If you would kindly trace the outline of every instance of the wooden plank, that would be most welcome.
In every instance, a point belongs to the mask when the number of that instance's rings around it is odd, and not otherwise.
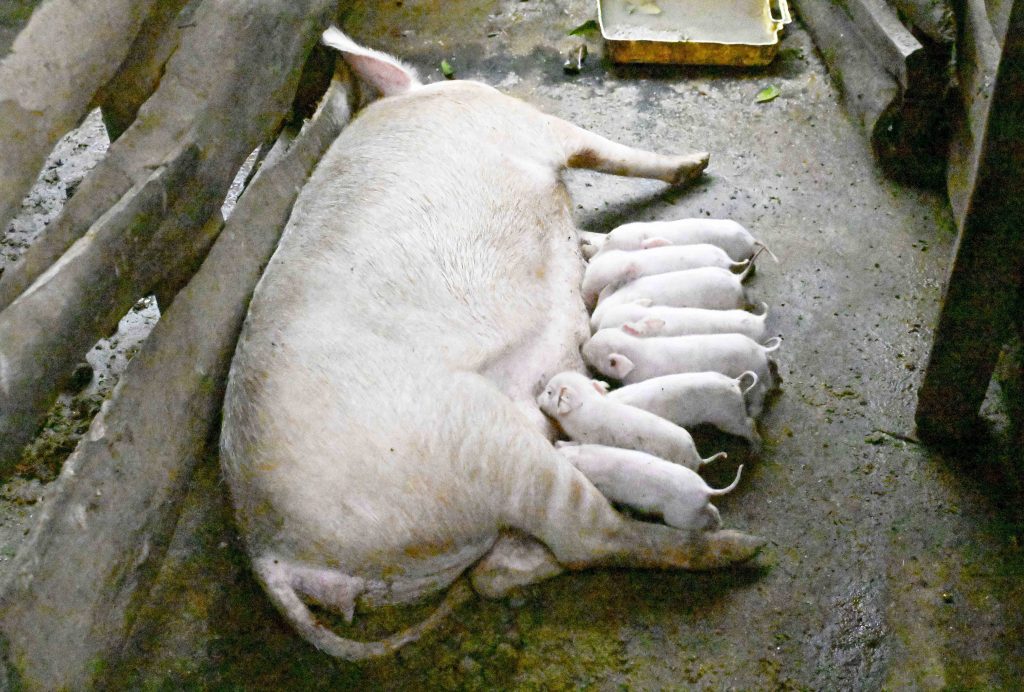
[[[971,192],[975,186],[980,163],[981,145],[984,139],[993,87],[1001,49],[988,18],[983,0],[966,0],[962,17],[962,37],[957,46],[957,70],[963,109],[950,149],[947,177],[947,190],[957,226],[962,228]]]
[[[111,142],[116,140],[133,122],[141,106],[155,90],[168,60],[178,47],[182,31],[192,19],[189,12],[181,13],[188,0],[164,0],[157,3],[149,17],[144,21],[125,60],[116,73],[97,93],[93,102],[101,107],[104,122]]]
[[[214,434],[227,370],[252,292],[286,222],[298,190],[351,113],[346,87],[336,85],[320,112],[283,156],[265,164],[244,193],[202,267],[172,304],[127,369],[111,400],[106,404],[41,504],[41,513],[25,547],[18,554],[0,596],[0,633],[6,642],[7,678],[28,689],[89,689],[107,661],[119,651],[160,565],[190,474]]]
[[[970,437],[985,429],[979,425],[978,413],[998,357],[1014,323],[1014,310],[1021,288],[1021,273],[1024,268],[1024,201],[1018,193],[1024,183],[1024,2],[1016,0],[1009,14],[1007,32],[978,149],[977,163],[966,205],[933,344],[919,397],[916,417],[919,433],[925,439],[960,439]]]
[[[897,80],[903,89],[908,89],[915,78],[919,77],[921,71],[927,69],[927,62],[924,47],[903,25],[895,13],[884,0],[848,0],[845,4],[848,12],[855,24],[858,32],[880,62]]]
[[[172,59],[156,93],[143,106],[136,121],[81,184],[63,212],[24,254],[21,261],[0,276],[0,301],[13,300],[0,314],[0,397],[0,475],[9,467],[32,436],[71,370],[97,340],[108,335],[131,305],[162,281],[161,274],[178,263],[174,253],[193,231],[199,231],[220,205],[241,163],[259,143],[274,135],[290,108],[304,63],[334,8],[333,0],[277,1],[253,6],[233,0],[204,0],[196,10],[195,24]],[[139,212],[109,214],[111,206]],[[73,236],[91,227],[90,232],[78,240]]]
[[[800,4],[800,15],[824,59],[829,71],[837,81],[844,98],[844,104],[853,117],[860,122],[871,137],[880,122],[884,123],[897,104],[900,93],[899,85],[894,77],[888,73],[877,59],[858,38],[856,27],[841,6],[831,0],[802,0]]]
[[[84,118],[96,91],[115,74],[127,54],[133,38],[154,4],[154,0],[48,0],[35,10],[28,24],[15,40],[11,51],[0,63],[0,230],[5,229],[39,173],[46,157],[58,139]]]

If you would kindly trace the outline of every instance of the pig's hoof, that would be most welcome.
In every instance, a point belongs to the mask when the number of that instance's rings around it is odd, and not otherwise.
[[[680,162],[676,169],[675,174],[671,182],[674,186],[688,183],[698,178],[708,165],[710,156],[708,152],[701,152],[682,157],[680,157]]]

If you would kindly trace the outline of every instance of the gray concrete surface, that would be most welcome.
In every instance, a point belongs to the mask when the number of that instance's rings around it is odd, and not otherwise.
[[[397,688],[520,688],[883,689],[1017,689],[1024,676],[1024,564],[1019,452],[1008,449],[997,387],[988,401],[993,434],[980,446],[942,451],[926,449],[913,440],[913,408],[954,236],[943,195],[904,188],[880,178],[858,125],[848,118],[805,32],[794,24],[774,65],[759,71],[695,68],[618,68],[602,63],[600,40],[588,38],[591,54],[580,76],[564,76],[559,52],[572,44],[565,32],[594,15],[590,2],[405,0],[355,3],[345,26],[356,38],[415,63],[427,80],[441,79],[439,63],[447,58],[460,78],[480,79],[613,139],[664,151],[710,150],[713,160],[706,176],[692,190],[674,191],[659,183],[573,172],[569,179],[581,227],[603,232],[625,221],[705,215],[736,219],[763,237],[783,263],[762,263],[750,294],[771,304],[770,329],[786,338],[780,357],[784,387],[761,421],[767,447],[758,460],[745,459],[742,443],[703,435],[702,451],[724,443],[732,458],[708,475],[721,485],[746,461],[742,487],[719,503],[726,525],[767,536],[772,542],[752,566],[706,574],[606,570],[565,575],[498,602],[476,600],[462,607],[447,626],[388,660],[359,665],[336,662],[313,650],[284,626],[252,578],[229,514],[214,458],[207,461],[196,479],[154,598],[140,618],[124,660],[105,669],[114,687],[294,689]],[[362,622],[347,631],[366,638],[418,619],[429,605]],[[770,83],[781,89],[777,100],[757,105],[753,96]]]

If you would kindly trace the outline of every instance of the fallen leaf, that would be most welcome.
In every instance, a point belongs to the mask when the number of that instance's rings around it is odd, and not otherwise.
[[[453,78],[455,73],[454,69],[451,65],[447,60],[442,60],[440,64],[440,68],[442,73],[445,78],[449,79]]]
[[[596,20],[591,19],[581,24],[570,31],[567,35],[574,36],[583,36],[595,33],[599,30],[599,26]]]
[[[780,91],[775,85],[769,85],[757,93],[755,97],[755,102],[760,103],[772,101],[780,95]]]

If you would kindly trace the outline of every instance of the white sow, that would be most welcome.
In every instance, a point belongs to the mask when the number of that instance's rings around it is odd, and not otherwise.
[[[226,386],[220,456],[239,524],[258,579],[277,608],[305,639],[331,655],[353,660],[387,654],[420,636],[467,596],[464,571],[477,590],[490,595],[558,573],[613,562],[625,566],[707,569],[751,558],[764,541],[733,531],[710,532],[702,536],[621,516],[595,487],[553,447],[535,398],[546,381],[559,371],[584,369],[578,348],[589,331],[580,292],[582,257],[561,170],[576,166],[679,183],[700,174],[708,155],[662,156],[617,144],[538,111],[483,84],[456,80],[423,86],[411,71],[387,55],[364,49],[333,28],[323,36],[383,98],[365,108],[331,146],[297,199],[283,237],[253,296]],[[408,602],[453,585],[438,611],[417,625],[376,642],[344,639],[316,619],[306,604],[313,602],[351,619],[356,608]]]

